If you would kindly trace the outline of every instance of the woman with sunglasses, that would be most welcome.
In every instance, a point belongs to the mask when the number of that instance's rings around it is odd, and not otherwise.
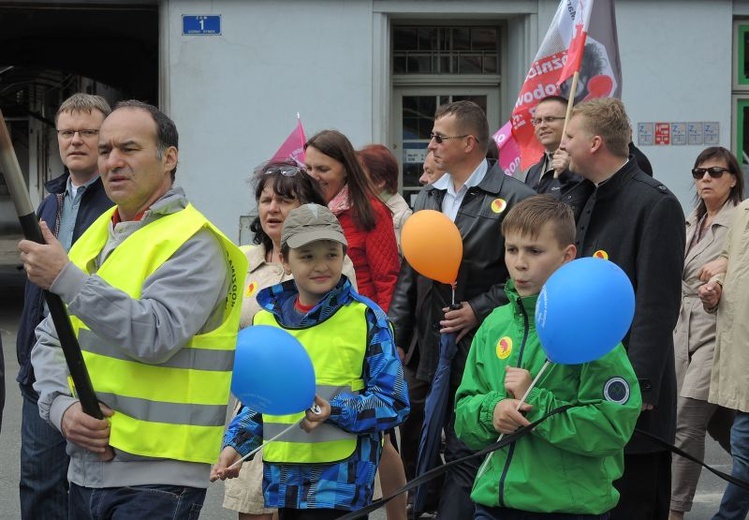
[[[686,221],[686,246],[684,268],[682,276],[682,303],[674,334],[678,397],[677,412],[676,446],[700,459],[704,458],[706,431],[726,450],[730,452],[730,431],[734,412],[708,402],[711,371],[716,334],[716,316],[704,311],[697,289],[712,277],[720,264],[715,262],[722,250],[728,228],[736,207],[743,199],[743,175],[738,162],[730,151],[722,147],[711,147],[702,151],[695,161],[692,172],[696,189],[696,206]],[[672,488],[670,520],[683,520],[685,512],[690,510],[701,470],[700,466],[676,455],[672,464]]]
[[[328,207],[339,219],[348,243],[348,252],[355,269],[359,293],[371,299],[387,313],[399,272],[400,262],[390,210],[378,197],[375,190],[364,171],[348,138],[336,130],[324,130],[311,137],[305,145],[305,161],[307,171],[319,184]]]
[[[248,259],[248,270],[245,282],[240,329],[252,325],[253,316],[261,309],[255,295],[262,289],[290,279],[291,275],[285,272],[279,257],[282,228],[286,217],[291,210],[305,203],[326,204],[316,182],[293,162],[271,162],[258,167],[254,176],[255,198],[258,214],[249,227],[254,234],[253,244],[241,247]],[[226,481],[223,507],[238,512],[238,520],[271,520],[274,510],[265,508],[262,487],[262,456],[256,456],[253,460],[243,464],[239,478]],[[342,271],[356,288],[356,281],[352,261],[346,255]]]

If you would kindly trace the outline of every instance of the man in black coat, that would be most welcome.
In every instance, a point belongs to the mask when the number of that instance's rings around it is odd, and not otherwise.
[[[586,179],[579,188],[587,190],[587,197],[577,209],[577,255],[606,258],[616,263],[630,278],[636,294],[634,321],[623,342],[640,384],[643,406],[637,427],[670,442],[674,442],[676,403],[676,390],[672,333],[678,316],[681,296],[681,276],[685,243],[684,215],[678,200],[663,184],[642,172],[633,156],[627,154],[631,132],[629,121],[621,101],[614,99],[593,99],[574,107],[561,148],[570,154],[570,167]],[[611,520],[667,520],[669,511],[671,454],[636,433],[625,449],[624,477],[614,483],[621,495],[619,505],[612,511]]]
[[[509,275],[504,262],[504,242],[501,232],[501,224],[506,213],[517,202],[533,194],[532,190],[521,182],[505,174],[496,162],[485,160],[490,137],[486,115],[478,105],[468,101],[459,101],[438,107],[436,114],[429,149],[436,161],[447,173],[438,180],[422,189],[414,204],[414,212],[426,209],[440,211],[454,221],[461,234],[463,245],[463,258],[458,272],[456,301],[461,305],[457,310],[449,310],[452,289],[449,285],[428,279],[416,273],[407,262],[403,262],[388,314],[394,325],[396,346],[418,348],[418,365],[415,376],[408,381],[413,414],[404,429],[418,433],[423,416],[413,415],[414,403],[422,402],[438,365],[440,333],[457,333],[458,351],[452,363],[450,396],[454,396],[461,379],[468,351],[477,326],[495,307],[508,303],[503,286]],[[439,503],[438,518],[453,519],[472,518],[474,506],[469,496],[480,459],[454,466],[446,475]],[[445,427],[445,460],[449,462],[472,452],[455,435],[453,427],[453,405],[451,397]],[[402,452],[414,452],[413,448],[404,444]]]
[[[559,149],[562,137],[565,115],[567,108],[567,99],[561,96],[553,95],[541,99],[537,105],[533,117],[534,133],[539,142],[544,148],[544,154],[540,161],[529,168],[524,182],[539,194],[548,193],[560,199],[580,182],[582,178],[569,170],[569,155],[564,151]]]

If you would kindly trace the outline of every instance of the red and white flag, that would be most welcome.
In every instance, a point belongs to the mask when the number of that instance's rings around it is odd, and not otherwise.
[[[571,25],[569,17],[562,17],[559,26],[559,32],[564,40],[570,42],[567,49],[566,62],[564,67],[556,84],[561,84],[580,70],[581,65],[584,53],[584,48],[587,37],[592,7],[594,0],[575,0],[575,7],[574,16]]]
[[[514,175],[518,169],[525,170],[541,159],[544,149],[535,137],[531,121],[538,101],[549,95],[561,95],[569,97],[573,73],[579,70],[579,80],[574,102],[597,97],[620,97],[622,82],[615,14],[614,0],[561,0],[549,29],[528,72],[513,111],[511,121],[493,135],[499,149],[501,166],[507,174]]]
[[[304,146],[306,142],[306,138],[299,114],[297,114],[297,126],[289,135],[271,159],[271,162],[276,161],[284,161],[293,160],[300,166],[304,164],[305,157]]]

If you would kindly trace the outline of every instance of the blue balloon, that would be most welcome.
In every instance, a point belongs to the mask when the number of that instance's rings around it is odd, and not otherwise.
[[[538,336],[549,360],[562,364],[580,364],[596,360],[614,349],[627,333],[634,317],[635,297],[632,285],[627,275],[612,261],[587,256],[565,264],[552,274],[543,287],[536,304],[535,317]]]
[[[231,387],[232,393],[243,403],[253,410],[270,415],[283,415],[296,413],[308,409],[314,402],[316,380],[312,362],[306,350],[296,338],[283,329],[267,325],[256,325],[241,329],[238,335]]]

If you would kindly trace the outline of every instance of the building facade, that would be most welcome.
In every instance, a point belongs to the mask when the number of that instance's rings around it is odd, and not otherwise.
[[[212,0],[164,0],[138,3],[100,0],[95,2],[0,2],[0,107],[11,121],[19,159],[27,173],[32,201],[42,200],[42,181],[61,172],[52,120],[58,103],[80,88],[111,99],[135,97],[157,104],[174,119],[181,133],[178,179],[194,203],[234,240],[245,240],[254,203],[249,179],[255,166],[269,158],[295,125],[298,112],[308,136],[327,127],[341,130],[358,147],[374,142],[386,144],[396,153],[403,167],[402,186],[405,195],[414,194],[435,107],[446,101],[469,98],[484,106],[493,130],[507,122],[528,68],[558,6],[558,0]],[[733,150],[746,166],[749,162],[749,0],[616,0],[616,12],[623,81],[622,98],[633,122],[633,140],[650,159],[656,175],[679,197],[686,211],[693,205],[692,161],[704,147],[717,143]],[[0,222],[13,222],[12,206],[0,184]],[[85,67],[63,56],[76,48],[79,60],[92,59]]]

